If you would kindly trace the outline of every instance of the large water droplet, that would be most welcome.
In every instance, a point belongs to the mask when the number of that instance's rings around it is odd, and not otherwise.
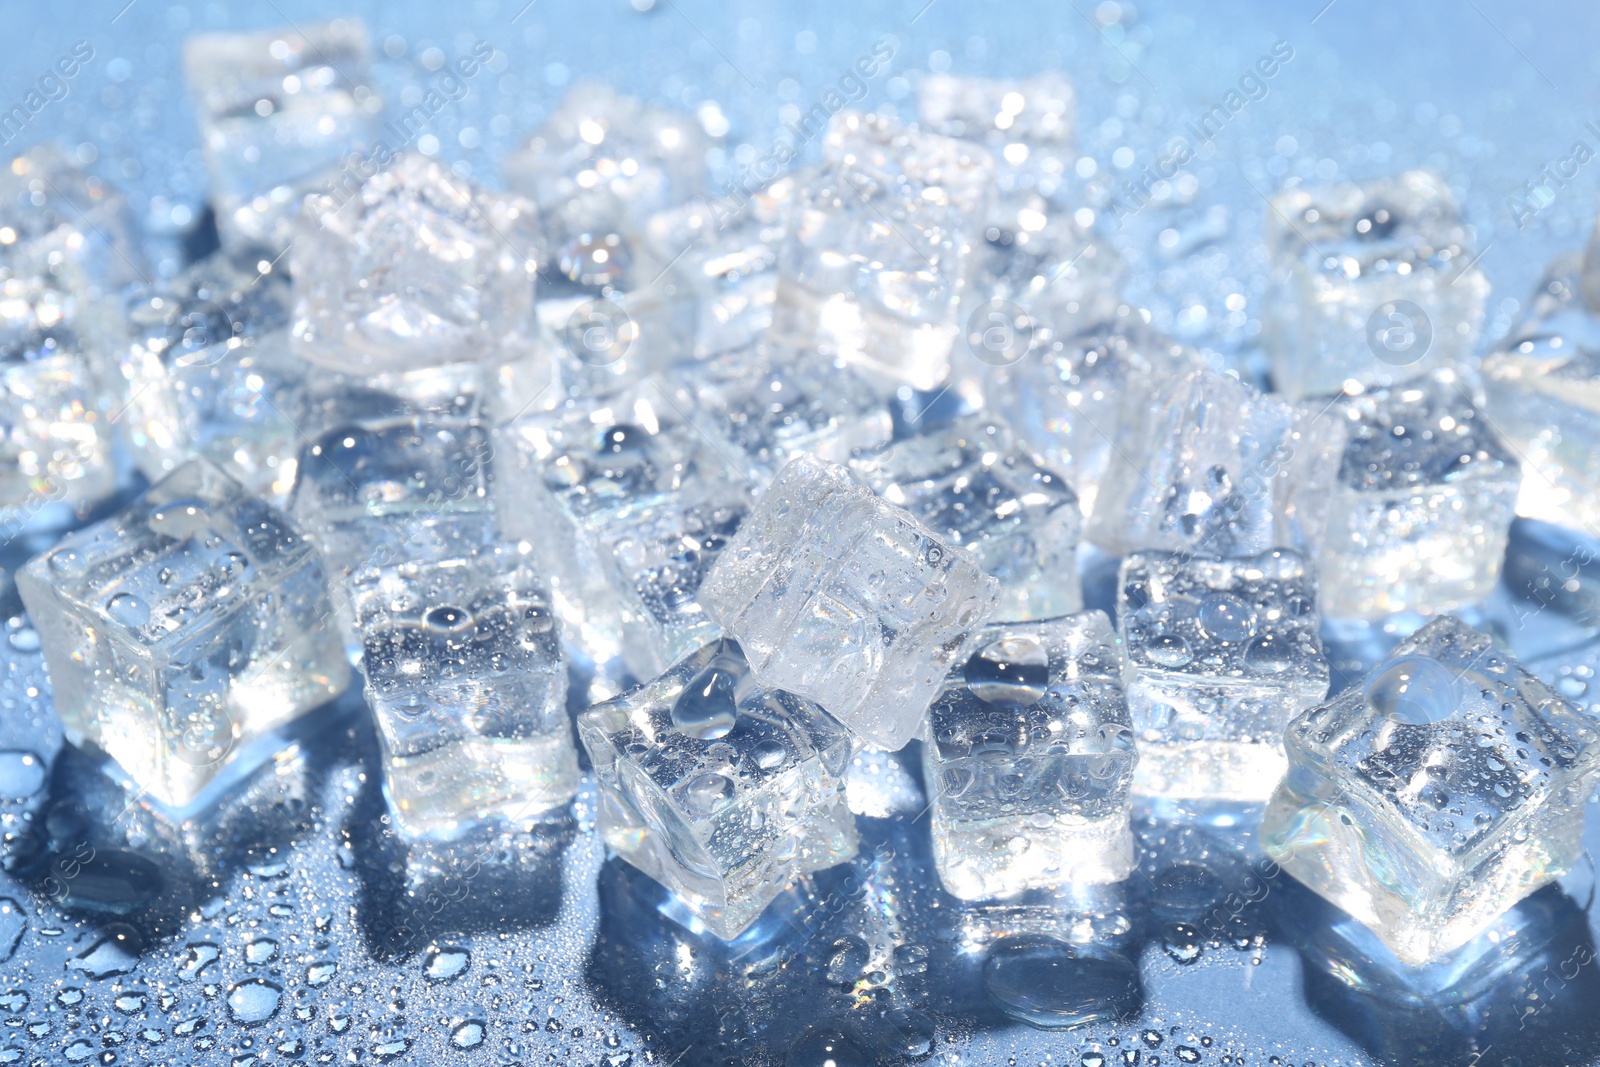
[[[775,739],[769,738],[757,743],[751,750],[751,755],[757,766],[763,770],[772,771],[782,766],[787,759],[788,751],[783,744]]]
[[[690,809],[699,814],[709,814],[717,810],[733,798],[735,791],[734,783],[725,775],[713,772],[699,774],[687,784],[686,791],[686,802]]]
[[[679,694],[670,711],[674,727],[691,737],[706,740],[721,738],[731,731],[737,720],[737,686],[741,673],[733,662],[722,656],[717,656],[690,681]]]
[[[313,962],[307,966],[305,980],[307,985],[313,987],[319,987],[330,982],[337,972],[337,962],[329,961]]]
[[[1120,954],[1093,946],[1075,946],[1045,938],[1005,938],[993,945],[984,964],[984,984],[991,1000],[1006,1015],[1033,1026],[1048,1029],[1061,1029],[1120,1019],[1138,1011],[1143,1001],[1136,966]]]
[[[150,615],[149,606],[139,597],[130,593],[119,593],[110,598],[106,606],[106,610],[112,619],[131,628],[140,627],[148,623]]]
[[[808,1030],[793,1041],[785,1054],[784,1067],[871,1067],[875,1059],[860,1043],[834,1026],[822,1025]]]
[[[149,512],[147,521],[151,530],[157,534],[179,540],[207,532],[211,526],[211,518],[202,500],[186,499],[158,505]]]
[[[471,613],[464,608],[448,605],[441,605],[430,609],[423,615],[423,623],[429,631],[439,634],[459,633],[473,626],[475,620]]]
[[[481,1020],[466,1020],[456,1026],[451,1030],[450,1041],[453,1046],[462,1049],[468,1049],[476,1047],[483,1042],[485,1034],[485,1025]]]
[[[88,572],[88,563],[83,554],[71,549],[61,549],[51,554],[48,561],[50,570],[63,578],[74,579],[83,577]]]
[[[36,652],[40,649],[40,639],[36,630],[30,626],[23,626],[8,634],[8,642],[14,650],[27,653]]]
[[[28,750],[0,750],[0,799],[24,799],[36,795],[45,784],[45,765],[40,756]]]
[[[275,1015],[279,1007],[282,990],[279,986],[261,979],[254,979],[237,984],[228,992],[227,1003],[230,1015],[234,1021],[247,1026],[263,1023]]]
[[[1047,650],[1031,635],[1014,635],[991,643],[970,658],[965,666],[965,681],[970,692],[989,703],[1028,706],[1044,699],[1049,683],[1049,660]]]
[[[1295,649],[1294,642],[1279,634],[1267,633],[1259,636],[1247,647],[1245,654],[1245,662],[1252,669],[1263,674],[1279,674],[1293,666]]]
[[[470,952],[465,948],[454,946],[444,946],[431,950],[424,961],[423,970],[424,977],[430,982],[440,983],[454,980],[466,971],[470,963]]]
[[[277,956],[279,948],[278,944],[275,940],[268,938],[260,938],[250,942],[245,946],[244,955],[246,962],[254,965],[268,962]]]
[[[1255,612],[1246,602],[1237,596],[1225,593],[1212,593],[1204,597],[1199,608],[1198,620],[1205,633],[1213,639],[1230,643],[1241,643],[1254,634],[1256,626]]]
[[[1162,667],[1177,668],[1187,665],[1194,657],[1187,642],[1180,634],[1160,633],[1150,639],[1144,648],[1144,654],[1153,663]]]
[[[1403,656],[1394,660],[1368,679],[1365,686],[1365,695],[1370,707],[1397,722],[1413,725],[1434,723],[1450,717],[1460,705],[1461,695],[1456,674],[1438,661],[1422,656]]]

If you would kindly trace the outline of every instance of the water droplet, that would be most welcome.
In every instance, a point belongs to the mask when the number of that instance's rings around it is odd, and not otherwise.
[[[333,961],[320,961],[308,965],[306,972],[306,985],[313,987],[319,987],[328,983],[337,973],[337,963]]]
[[[423,623],[429,631],[439,634],[459,633],[472,627],[475,621],[471,613],[465,609],[456,606],[444,605],[431,608],[423,615]]]
[[[178,971],[179,980],[187,982],[196,980],[202,972],[219,958],[221,953],[217,946],[209,943],[197,943],[186,946],[188,955]]]
[[[230,1015],[234,1021],[247,1026],[263,1023],[275,1015],[279,1007],[282,990],[279,986],[261,979],[254,979],[236,984],[228,993],[227,1004]]]
[[[901,1008],[890,1011],[884,1018],[888,1031],[881,1036],[881,1042],[894,1058],[916,1062],[926,1058],[933,1052],[937,1026],[929,1016],[911,1009]]]
[[[127,1015],[136,1015],[144,1011],[147,1001],[147,997],[144,991],[130,991],[119,994],[113,1001],[113,1007],[120,1013]]]
[[[1256,638],[1247,648],[1245,654],[1245,662],[1252,669],[1263,674],[1278,674],[1290,668],[1294,663],[1295,648],[1292,641],[1280,634],[1266,633]]]
[[[0,799],[24,799],[36,795],[43,787],[45,780],[45,766],[43,760],[34,752],[23,750],[0,750]]]
[[[1032,635],[1014,635],[991,643],[969,659],[965,668],[965,681],[970,692],[989,703],[1027,706],[1043,700],[1049,684],[1049,658],[1046,649]]]
[[[1211,593],[1204,597],[1199,608],[1198,621],[1206,634],[1216,640],[1235,644],[1245,641],[1255,633],[1257,621],[1254,610],[1240,597],[1226,593]]]
[[[203,501],[188,499],[161,504],[151,510],[147,520],[150,529],[157,534],[179,540],[195,536],[207,532],[211,525],[211,518]]]
[[[462,1049],[468,1049],[476,1047],[483,1042],[485,1034],[485,1025],[482,1021],[473,1019],[465,1021],[455,1026],[451,1031],[450,1040],[453,1046]]]
[[[1140,1009],[1142,997],[1136,965],[1120,954],[1093,946],[1073,946],[1047,938],[1003,938],[992,947],[984,965],[984,985],[993,1004],[1008,1016],[1033,1026],[1048,1029],[1061,1029],[1124,1018]]]
[[[138,965],[138,953],[143,943],[135,930],[123,924],[112,924],[105,928],[105,935],[95,942],[88,950],[72,961],[72,966],[93,978],[100,979],[131,972]]]
[[[27,929],[27,914],[17,900],[7,897],[0,897],[0,963],[10,960],[15,953]]]
[[[30,626],[24,626],[11,632],[8,636],[8,642],[14,650],[27,653],[36,652],[40,649],[40,638],[38,632]]]
[[[733,798],[735,791],[734,783],[727,776],[713,772],[699,774],[687,784],[686,791],[686,802],[691,809],[700,814],[708,814],[717,810]]]
[[[774,739],[768,738],[757,743],[751,750],[751,756],[757,766],[763,770],[772,771],[782,766],[788,758],[788,751],[782,743]]]
[[[717,655],[686,685],[675,700],[671,710],[671,718],[676,728],[691,737],[708,740],[723,737],[731,731],[737,720],[737,686],[742,672],[729,657]]]
[[[861,977],[870,959],[870,948],[860,937],[848,936],[836,940],[830,949],[824,969],[825,979],[836,985],[851,985]]]
[[[268,962],[277,956],[279,947],[277,942],[269,938],[261,938],[253,941],[246,945],[244,953],[247,964],[260,964]]]
[[[1173,923],[1166,927],[1163,934],[1162,945],[1167,955],[1179,964],[1189,964],[1195,962],[1202,953],[1203,939],[1198,928],[1186,923]]]
[[[430,982],[439,983],[451,981],[461,976],[467,969],[470,963],[470,952],[465,948],[453,946],[443,946],[430,951],[425,959],[423,967],[423,975]]]
[[[1367,681],[1365,691],[1367,702],[1378,712],[1397,722],[1412,725],[1424,725],[1438,722],[1450,717],[1459,707],[1461,696],[1456,675],[1438,661],[1422,656],[1402,656],[1389,663]]]
[[[73,579],[80,578],[88,573],[88,562],[82,554],[72,549],[62,549],[53,553],[49,558],[49,567],[56,574],[64,578]]]
[[[149,606],[138,596],[128,593],[119,593],[110,598],[106,606],[107,613],[114,620],[129,628],[138,628],[148,623],[150,615]]]
[[[1168,633],[1161,633],[1154,636],[1143,648],[1144,656],[1159,667],[1178,668],[1187,665],[1193,658],[1192,652],[1186,640],[1180,635]]]

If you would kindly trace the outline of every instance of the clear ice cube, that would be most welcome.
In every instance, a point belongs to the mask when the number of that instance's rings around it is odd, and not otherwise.
[[[1466,383],[1453,372],[1441,371],[1409,383],[1371,390],[1339,402],[1332,415],[1347,426],[1348,436],[1328,510],[1330,518],[1320,562],[1325,614],[1333,618],[1373,619],[1403,611],[1437,611],[1479,602],[1490,594],[1498,579],[1519,489],[1520,469],[1514,456],[1473,405]]]
[[[973,141],[985,146],[994,157],[997,173],[997,190],[1002,200],[1037,195],[1048,199],[1060,194],[1067,168],[1075,156],[1073,145],[1076,129],[1076,96],[1071,80],[1059,73],[1049,72],[1031,78],[1010,80],[928,74],[918,84],[918,114],[923,125],[941,135]]]
[[[1093,611],[1030,624],[992,624],[982,629],[973,656],[950,679],[928,712],[928,735],[923,744],[924,779],[931,794],[934,859],[945,888],[960,899],[981,900],[1072,883],[1104,883],[1122,880],[1134,867],[1129,792],[1138,758],[1121,681],[1122,664],[1117,638],[1103,612]]]
[[[1124,559],[1119,577],[1118,622],[1126,661],[1125,688],[1141,758],[1134,790],[1144,796],[1247,802],[1264,801],[1276,786],[1285,766],[1281,735],[1290,718],[1326,697],[1331,675],[1320,645],[1316,577],[1304,558],[1291,550],[1274,550],[1254,557],[1225,560],[1138,552]]]
[[[651,377],[596,404],[575,401],[519,420],[501,431],[515,456],[500,518],[506,531],[537,546],[550,572],[559,613],[589,655],[599,661],[621,657],[638,677],[650,677],[720,633],[697,599],[705,575],[745,516],[750,498],[738,458],[690,421],[694,400],[661,378]]]
[[[1017,445],[1008,427],[991,417],[974,414],[854,460],[851,468],[886,501],[904,508],[950,544],[966,551],[972,560],[1000,583],[996,620],[1041,620],[1077,611],[1082,605],[1076,558],[1082,523],[1078,500],[1066,482]]]
[[[1092,514],[1102,483],[1116,453],[1118,428],[1125,397],[1146,395],[1158,383],[1180,375],[1198,365],[1198,355],[1151,329],[1143,315],[1124,306],[1106,321],[1076,333],[1045,339],[1028,355],[997,367],[989,386],[995,408],[1004,415],[1027,447],[1064,475],[1078,495],[1085,514]]]
[[[78,328],[74,317],[75,297],[55,286],[50,278],[30,273],[9,277],[0,266],[0,513],[7,526],[23,526],[46,505],[87,503],[110,494],[116,482],[112,456],[112,433],[91,359],[95,346]]]
[[[201,459],[181,466],[129,507],[105,520],[69,534],[54,549],[30,561],[18,574],[18,587],[40,637],[53,683],[55,705],[70,741],[109,753],[150,796],[176,809],[192,804],[225,769],[271,755],[260,747],[273,729],[340,694],[350,675],[315,549],[283,514]]]
[[[784,889],[801,876],[849,860],[858,847],[854,821],[846,803],[845,776],[852,749],[848,732],[808,699],[761,684],[749,669],[736,642],[720,641],[695,651],[652,682],[582,713],[577,731],[593,763],[600,794],[599,828],[609,848],[673,892],[716,935],[728,940],[743,932]]]
[[[460,362],[494,363],[526,347],[534,328],[534,290],[539,242],[532,205],[522,198],[479,190],[435,160],[416,153],[403,153],[353,191],[310,195],[294,220],[290,270],[295,291],[294,352],[310,363],[353,376],[401,372]]]
[[[1367,184],[1314,191],[1296,187],[1283,190],[1271,200],[1266,226],[1269,290],[1264,300],[1263,338],[1276,388],[1294,399],[1339,393],[1351,380],[1363,386],[1391,384],[1470,360],[1483,325],[1490,283],[1477,268],[1474,239],[1443,176],[1416,169]]]
[[[781,252],[773,334],[803,347],[819,346],[828,354],[892,381],[923,389],[937,389],[950,372],[952,349],[960,334],[959,311],[976,267],[987,213],[994,162],[975,144],[915,130],[886,117],[846,110],[834,116],[823,144],[824,165],[816,178],[801,185]]]
[[[1200,368],[1160,383],[1148,394],[1134,392],[1124,396],[1112,460],[1098,495],[1087,533],[1092,542],[1116,554],[1141,549],[1187,552],[1221,556],[1258,554],[1274,547],[1304,547],[1317,545],[1327,522],[1328,497],[1342,442],[1340,423],[1325,407],[1295,406],[1261,393],[1232,375]]]
[[[596,247],[619,248],[626,257],[638,242],[638,233],[652,214],[683,204],[705,192],[708,139],[692,117],[646,104],[595,81],[585,80],[576,83],[525,146],[507,155],[502,170],[508,187],[534,200],[555,263],[592,261]],[[625,272],[613,281],[620,288],[631,288]],[[608,250],[608,262],[617,254]]]
[[[708,437],[723,440],[743,462],[746,475],[757,489],[766,488],[789,458],[807,453],[840,464],[889,444],[895,431],[893,414],[874,388],[848,369],[818,359],[808,353],[760,343],[679,370],[680,378],[696,398],[701,424]]]
[[[1372,929],[1405,964],[1418,965],[1468,942],[1520,899],[1564,873],[1582,855],[1583,810],[1600,774],[1597,723],[1529,674],[1490,639],[1453,617],[1444,615],[1402,642],[1361,684],[1295,718],[1284,735],[1291,768],[1264,815],[1261,838],[1268,854],[1289,874]]]
[[[383,749],[385,791],[401,829],[412,836],[451,836],[497,816],[516,823],[569,801],[576,790],[578,771],[566,705],[567,675],[548,590],[534,566],[530,545],[493,544],[446,559],[411,561],[357,571],[350,584],[362,646],[367,700],[375,716]]]
[[[852,479],[847,468],[802,454],[782,468],[700,589],[701,604],[741,645],[762,682],[814,699],[869,744],[892,751],[901,748],[919,731],[925,712],[951,667],[963,659],[995,608],[999,586],[966,553],[947,543],[907,512],[889,504]]]
[[[305,193],[357,180],[353,171],[338,175],[339,164],[375,143],[382,101],[369,85],[370,50],[366,28],[357,20],[339,19],[261,32],[200,34],[186,39],[183,50],[184,71],[196,107],[218,229],[225,248],[240,249],[256,243],[280,250],[291,241],[290,220]]]
[[[146,287],[128,297],[125,340],[107,354],[105,376],[122,384],[119,419],[141,471],[158,479],[193,455],[205,456],[252,491],[276,502],[284,501],[293,485],[306,415],[303,366],[289,351],[291,296],[288,278],[264,256],[217,254],[198,263],[173,280]]]
[[[1524,470],[1516,508],[1519,515],[1600,533],[1600,320],[1582,304],[1577,261],[1565,258],[1552,265],[1530,302],[1526,318],[1480,366],[1485,379],[1483,414],[1519,455]]]

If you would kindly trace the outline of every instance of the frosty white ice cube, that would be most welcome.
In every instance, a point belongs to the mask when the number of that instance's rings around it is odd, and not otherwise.
[[[1141,758],[1134,791],[1147,796],[1254,802],[1267,799],[1284,771],[1282,731],[1292,717],[1327,696],[1330,672],[1319,642],[1315,576],[1302,556],[1287,550],[1275,550],[1253,557],[1226,560],[1138,552],[1124,559],[1119,580],[1118,621],[1126,661],[1125,688]]]
[[[959,308],[969,287],[986,216],[994,163],[978,145],[915,130],[886,117],[843,111],[833,118],[823,145],[824,165],[815,179],[801,184],[781,253],[773,333],[802,346],[818,345],[829,354],[898,383],[924,389],[936,389],[949,374],[952,349],[960,333]]]
[[[1443,176],[1416,169],[1368,184],[1316,191],[1295,187],[1280,191],[1271,201],[1266,228],[1269,281],[1263,335],[1276,387],[1294,399],[1339,392],[1350,381],[1360,385],[1391,384],[1469,360],[1482,328],[1489,283],[1477,267],[1472,235]]]
[[[1087,537],[1106,550],[1121,553],[1140,549],[1187,551],[1218,556],[1258,554],[1272,548],[1317,545],[1327,519],[1327,500],[1342,441],[1339,421],[1322,407],[1295,406],[1262,394],[1232,375],[1201,368],[1157,384],[1148,395],[1125,394],[1113,458],[1097,497]]]
[[[436,161],[416,153],[403,153],[354,190],[310,195],[294,218],[291,263],[295,302],[292,344],[302,360],[353,376],[400,372],[459,362],[495,362],[527,346],[533,330],[534,286],[539,245],[532,204],[522,198],[480,190]]]
[[[878,498],[852,479],[847,469],[804,454],[790,461],[780,472],[700,588],[700,603],[741,645],[761,681],[815,700],[870,744],[896,751],[919,730],[924,712],[951,667],[965,657],[980,628],[994,611],[999,584],[968,557],[906,512]]]
[[[383,749],[385,793],[401,829],[411,836],[452,836],[495,816],[515,821],[531,818],[569,800],[576,789],[578,772],[566,704],[566,666],[545,582],[534,567],[530,545],[495,544],[461,550],[454,558],[412,561],[362,569],[351,577],[350,590],[363,650],[361,666]]]
[[[193,803],[225,768],[271,754],[250,743],[344,690],[348,672],[317,552],[286,517],[201,459],[181,466],[129,507],[110,518],[73,533],[19,571],[18,586],[42,642],[53,685],[56,708],[70,741],[106,752],[151,796],[177,809]]]
[[[199,262],[175,279],[145,287],[128,297],[125,340],[107,354],[105,375],[121,383],[119,418],[142,472],[158,479],[194,454],[210,459],[251,491],[282,502],[293,485],[306,412],[303,367],[289,352],[289,328],[292,300],[288,279],[265,255],[218,255]]]
[[[1523,473],[1517,504],[1518,515],[1600,532],[1600,322],[1581,302],[1577,262],[1566,257],[1552,264],[1531,301],[1526,318],[1480,366],[1485,379],[1484,414],[1520,457]]]
[[[1000,593],[994,618],[1001,620],[1047,619],[1079,610],[1082,604],[1075,556],[1082,526],[1078,500],[1064,479],[1017,446],[1008,426],[994,419],[975,414],[859,458],[850,465],[882,498],[907,510],[949,543],[965,551],[978,566],[998,580]]]
[[[694,400],[662,379],[652,377],[600,401],[577,401],[517,421],[501,433],[515,460],[506,470],[515,487],[506,492],[501,518],[505,530],[536,545],[552,574],[558,607],[581,644],[597,660],[621,656],[638,677],[650,677],[719,633],[697,597],[706,573],[746,515],[750,495],[734,455],[687,420]]]
[[[219,233],[225,246],[238,249],[257,242],[278,250],[290,242],[290,219],[304,194],[332,183],[340,162],[374,144],[382,101],[369,85],[370,49],[365,26],[356,20],[338,19],[260,32],[199,34],[184,41],[183,66],[199,117],[202,143]]]
[[[858,836],[845,798],[845,773],[852,747],[848,732],[808,699],[761,684],[750,671],[736,643],[722,640],[699,649],[648,684],[584,712],[578,719],[579,735],[592,760],[600,791],[600,828],[609,848],[675,893],[715,936],[730,939],[742,932],[780,892],[802,875],[841,863],[855,854]]]
[[[1473,603],[1489,595],[1498,579],[1519,489],[1520,471],[1514,456],[1472,403],[1464,382],[1452,372],[1443,371],[1400,385],[1372,390],[1340,402],[1329,414],[1346,425],[1348,436],[1328,510],[1329,520],[1320,563],[1325,615],[1336,618],[1371,619],[1403,611],[1436,611]]]
[[[692,117],[649,105],[595,81],[583,80],[576,83],[525,146],[507,156],[502,169],[508,187],[530,198],[537,205],[543,229],[549,237],[553,266],[567,261],[569,278],[582,282],[576,271],[595,263],[594,250],[606,249],[605,263],[616,265],[618,256],[632,257],[640,229],[652,214],[682,204],[705,191],[707,137]],[[608,281],[622,288],[630,287],[625,269]]]
[[[991,624],[981,631],[974,655],[950,679],[929,710],[928,735],[923,742],[924,778],[931,796],[934,856],[942,883],[956,897],[973,900],[1014,895],[1030,889],[1121,880],[1133,867],[1129,790],[1137,757],[1121,680],[1122,664],[1116,636],[1103,612],[1093,611],[1040,622]]]
[[[1563,874],[1582,853],[1583,809],[1600,773],[1597,723],[1533,677],[1484,635],[1445,615],[1404,641],[1359,685],[1295,718],[1284,735],[1291,768],[1264,816],[1261,839],[1268,854],[1291,875],[1371,928],[1402,961],[1415,966],[1467,942],[1523,897]]]

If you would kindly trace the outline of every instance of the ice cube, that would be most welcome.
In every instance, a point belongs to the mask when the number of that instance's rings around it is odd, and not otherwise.
[[[306,361],[352,376],[407,371],[457,362],[495,363],[528,345],[534,326],[534,285],[539,245],[532,204],[522,198],[479,190],[435,160],[415,153],[403,153],[353,191],[310,195],[294,219],[291,267],[295,296],[294,351]]]
[[[951,667],[964,659],[996,605],[998,585],[963,552],[950,545],[902,509],[890,505],[853,480],[846,468],[803,454],[783,467],[700,588],[700,603],[741,645],[762,682],[814,699],[869,744],[895,751],[918,732],[926,709]]]
[[[1107,551],[1121,553],[1141,549],[1193,552],[1220,556],[1254,555],[1275,547],[1306,547],[1318,544],[1327,520],[1328,497],[1342,442],[1339,419],[1327,413],[1327,406],[1298,407],[1261,393],[1232,375],[1201,368],[1158,384],[1152,393],[1125,395],[1110,470],[1102,485],[1088,529],[1088,538]]]
[[[924,389],[937,388],[949,374],[952,349],[960,333],[959,310],[976,268],[994,165],[982,147],[902,126],[893,119],[846,110],[834,116],[823,144],[824,164],[819,175],[798,188],[795,207],[780,255],[774,334],[803,347],[818,345],[828,354],[897,382]]]
[[[845,775],[852,748],[848,732],[813,703],[795,694],[764,686],[751,673],[736,642],[722,641],[700,648],[648,684],[584,712],[578,719],[579,735],[592,760],[600,791],[600,828],[609,848],[669,889],[716,935],[729,940],[745,930],[774,898],[800,876],[849,860],[858,847],[854,820],[846,804]]]
[[[369,85],[370,50],[365,26],[357,20],[337,19],[268,31],[200,34],[186,39],[183,50],[184,71],[199,117],[202,143],[219,233],[226,248],[242,248],[255,242],[280,250],[291,241],[290,220],[305,193],[355,179],[352,171],[339,176],[338,165],[374,144],[382,101]]]
[[[810,179],[808,175],[782,177],[743,199],[702,199],[653,215],[642,230],[637,286],[662,289],[669,299],[694,301],[694,331],[690,354],[699,360],[755,342],[771,323],[777,282],[777,260],[798,181]]]
[[[1498,579],[1519,489],[1520,471],[1513,454],[1475,409],[1465,383],[1454,372],[1444,371],[1401,385],[1371,390],[1340,402],[1334,413],[1349,431],[1328,511],[1330,518],[1320,563],[1325,614],[1334,618],[1376,619],[1401,611],[1438,611],[1474,603],[1488,596]]]
[[[376,718],[383,749],[385,791],[402,831],[413,836],[451,836],[498,815],[516,823],[564,803],[575,793],[578,772],[566,704],[567,675],[547,588],[533,565],[530,545],[493,544],[441,560],[417,560],[359,570],[350,583],[362,645],[367,700]]]
[[[1523,897],[1563,874],[1582,854],[1583,809],[1600,776],[1600,734],[1592,717],[1580,712],[1495,647],[1493,640],[1444,615],[1402,642],[1361,684],[1295,718],[1284,735],[1291,768],[1265,814],[1261,837],[1267,854],[1298,880],[1372,929],[1403,962],[1416,966],[1467,942]]]
[[[999,581],[996,620],[1046,619],[1076,611],[1082,606],[1076,560],[1082,522],[1077,498],[1063,479],[1018,447],[1008,427],[993,418],[975,414],[858,458],[850,466],[883,499],[905,509]]]
[[[551,573],[559,612],[586,651],[598,661],[621,656],[638,677],[650,677],[720,633],[696,598],[707,572],[745,516],[750,497],[737,457],[688,420],[695,404],[688,394],[653,376],[597,405],[577,401],[519,420],[502,431],[515,460],[505,468],[515,481],[505,494],[501,520],[506,531],[537,546]]]
[[[316,551],[285,516],[202,459],[181,466],[129,507],[107,519],[67,535],[53,550],[29,562],[18,574],[18,587],[42,640],[58,712],[70,741],[109,753],[150,796],[176,809],[192,804],[224,769],[270,755],[270,731],[342,692],[349,672]]]
[[[1495,352],[1485,358],[1481,368],[1486,381],[1483,414],[1520,457],[1523,473],[1517,505],[1518,515],[1600,532],[1600,321],[1581,303],[1577,261],[1565,258],[1551,266],[1529,306],[1527,316]]]
[[[0,266],[14,276],[47,275],[56,287],[71,293],[109,295],[121,287],[146,277],[146,265],[133,215],[121,193],[101,179],[76,167],[55,146],[39,145],[16,157],[0,173]],[[79,314],[87,315],[92,308],[79,308]]]
[[[94,347],[79,329],[72,312],[76,298],[56,287],[48,277],[27,273],[9,278],[0,267],[0,511],[7,527],[23,526],[42,508],[56,503],[77,504],[108,496],[115,484],[111,434],[90,356]]]
[[[1269,286],[1262,333],[1276,387],[1292,399],[1337,393],[1352,381],[1364,386],[1391,384],[1469,360],[1482,328],[1489,283],[1476,266],[1474,239],[1443,176],[1416,169],[1364,185],[1313,191],[1296,187],[1283,190],[1271,200],[1266,229]]]
[[[585,80],[576,83],[525,146],[507,156],[502,168],[508,187],[531,198],[538,208],[554,265],[571,264],[563,273],[582,284],[579,268],[595,263],[594,251],[606,249],[603,265],[632,254],[641,227],[651,215],[685,203],[705,191],[707,137],[691,117],[646,104],[595,81]],[[624,270],[608,281],[623,290],[632,286]]]
[[[289,353],[290,289],[287,277],[264,256],[218,254],[196,264],[176,279],[143,288],[128,299],[126,340],[108,353],[106,376],[121,383],[124,400],[119,416],[142,472],[157,479],[193,455],[205,456],[252,491],[278,503],[284,501],[293,484],[306,413],[302,364]]]
[[[1025,445],[1062,473],[1078,495],[1085,514],[1092,513],[1103,480],[1116,454],[1117,433],[1125,396],[1142,396],[1160,382],[1182,374],[1198,365],[1198,355],[1151,329],[1143,315],[1124,306],[1110,319],[1080,332],[1043,340],[1023,358],[1002,360],[991,382],[993,405],[1006,417]]]
[[[1137,757],[1121,682],[1122,661],[1116,637],[1104,613],[1093,611],[1030,624],[993,624],[982,628],[975,652],[931,706],[923,748],[924,776],[932,797],[932,834],[935,862],[946,889],[961,899],[980,900],[1065,884],[1115,882],[1125,877],[1133,867],[1129,790]]]
[[[850,370],[815,358],[812,354],[775,345],[759,344],[735,350],[679,371],[685,386],[695,396],[707,436],[724,441],[743,461],[745,473],[753,485],[763,490],[788,460],[804,452],[839,464],[888,445],[894,433],[894,416],[874,389]]]
[[[1124,559],[1119,579],[1118,620],[1126,661],[1125,688],[1141,757],[1134,790],[1143,796],[1250,802],[1266,800],[1285,767],[1281,735],[1290,718],[1326,697],[1331,675],[1320,644],[1316,578],[1304,558],[1291,550],[1275,550],[1253,557],[1226,560],[1138,552]]]
[[[1076,127],[1076,99],[1072,82],[1060,73],[1050,72],[1024,79],[990,79],[937,74],[923,77],[918,86],[918,111],[921,122],[933,132],[982,144],[993,155],[997,170],[997,191],[1003,200],[1036,195],[1049,198],[1058,194],[1073,156]]]

